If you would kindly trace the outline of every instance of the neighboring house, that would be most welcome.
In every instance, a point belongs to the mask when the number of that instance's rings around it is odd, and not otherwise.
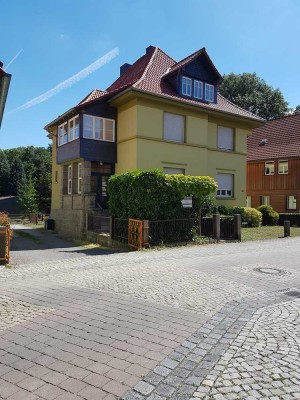
[[[3,64],[0,60],[0,127],[1,129],[2,120],[4,112],[5,105],[8,93],[11,77],[11,75],[5,72],[2,67],[3,67]]]
[[[246,191],[246,140],[252,129],[261,125],[264,120],[230,102],[219,94],[218,87],[222,78],[204,48],[198,51],[178,63],[157,47],[149,46],[144,55],[132,65],[124,64],[120,69],[120,77],[104,91],[95,89],[77,105],[60,116],[45,127],[53,141],[53,172],[51,216],[55,219],[57,229],[63,233],[80,237],[85,228],[86,212],[96,207],[107,208],[107,196],[106,187],[109,176],[131,170],[157,168],[171,174],[204,175],[215,178],[219,186],[216,196],[219,202],[228,205],[245,205]]]
[[[261,205],[270,205],[279,213],[299,212],[300,206],[300,113],[280,118],[268,121],[261,127],[252,130],[252,134],[248,139],[247,176],[247,205],[256,208]]]

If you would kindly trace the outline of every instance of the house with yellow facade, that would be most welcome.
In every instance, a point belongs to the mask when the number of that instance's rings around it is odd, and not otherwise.
[[[169,174],[204,175],[213,177],[219,183],[216,195],[218,203],[230,206],[246,206],[246,165],[247,137],[253,128],[260,126],[264,120],[235,105],[221,96],[218,90],[222,78],[204,48],[177,62],[157,47],[149,46],[144,55],[132,64],[121,65],[119,78],[104,91],[96,89],[90,93],[78,104],[45,126],[53,143],[52,194],[51,215],[59,232],[68,236],[81,237],[86,228],[86,217],[88,212],[103,212],[107,207],[107,182],[111,175],[137,169],[147,169],[158,168]]]

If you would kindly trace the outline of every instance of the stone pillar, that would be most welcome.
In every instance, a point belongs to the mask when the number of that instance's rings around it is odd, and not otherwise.
[[[213,233],[214,239],[216,239],[219,243],[220,239],[220,214],[214,214],[213,217]]]
[[[289,237],[290,235],[290,222],[289,220],[285,220],[284,223],[284,237]]]
[[[234,217],[234,238],[239,241],[241,241],[241,215],[239,214],[235,214]]]

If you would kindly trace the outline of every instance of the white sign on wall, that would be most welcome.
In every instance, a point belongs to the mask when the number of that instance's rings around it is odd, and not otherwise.
[[[183,208],[192,208],[192,197],[185,197],[185,198],[181,200]]]

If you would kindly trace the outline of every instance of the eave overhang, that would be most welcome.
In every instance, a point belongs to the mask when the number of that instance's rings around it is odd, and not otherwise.
[[[135,98],[140,97],[146,98],[154,100],[158,100],[163,103],[175,105],[182,108],[206,113],[210,116],[221,118],[224,118],[244,123],[251,129],[256,128],[261,126],[266,122],[263,119],[259,120],[250,117],[242,116],[228,112],[210,109],[210,108],[205,106],[205,103],[199,103],[199,105],[191,104],[187,102],[183,99],[179,101],[175,99],[159,94],[156,94],[136,88],[131,87],[114,96],[109,102],[112,106],[117,107]]]

